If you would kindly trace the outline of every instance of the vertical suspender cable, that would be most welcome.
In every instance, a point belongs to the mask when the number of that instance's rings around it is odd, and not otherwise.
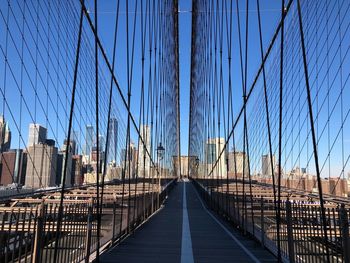
[[[251,207],[251,216],[252,224],[253,236],[255,233],[255,227],[253,211],[252,186],[251,178],[250,163],[249,143],[248,132],[247,122],[246,109],[246,104],[247,98],[246,94],[247,90],[247,86],[248,72],[247,74],[248,66],[248,43],[249,15],[249,0],[246,0],[246,27],[245,38],[246,36],[245,43],[245,66],[244,89],[243,93],[244,101],[244,126],[245,132],[246,148],[247,164],[249,184],[250,199]],[[245,162],[242,164],[245,165]]]
[[[282,13],[281,24],[281,31],[280,40],[281,38],[280,47],[280,80],[279,107],[279,125],[278,148],[278,202],[277,229],[277,237],[278,255],[278,259],[280,263],[282,261],[281,250],[280,230],[281,214],[281,177],[282,169],[281,165],[282,151],[282,129],[283,99],[283,59],[284,25],[284,0],[282,0],[281,15]]]
[[[316,170],[317,179],[319,195],[321,210],[321,218],[323,226],[323,233],[326,244],[328,243],[327,222],[324,203],[320,173],[317,146],[316,141],[316,137],[314,124],[312,104],[311,93],[309,82],[309,76],[307,62],[304,36],[302,18],[300,3],[300,0],[297,0],[297,5],[299,22],[300,36],[303,60],[304,70],[305,81],[307,96],[308,106],[310,121],[312,137],[314,157]],[[331,261],[330,260],[330,255],[329,246],[326,245],[326,257],[327,262]]]
[[[243,103],[244,110],[245,112],[245,108],[246,100],[244,96],[245,76],[244,77],[243,62],[242,42],[241,37],[241,30],[240,17],[239,2],[240,1],[236,0],[237,18],[238,32],[239,48],[240,60],[241,78],[243,94],[243,98],[244,102]],[[243,143],[243,151],[242,180],[242,194],[244,194],[245,188],[245,179],[244,181],[245,173],[245,151],[244,153],[245,147],[245,130],[244,128]],[[246,212],[242,211],[242,225],[243,229],[245,227],[244,222],[244,217],[245,213]],[[242,198],[242,208],[244,211],[245,207],[245,203],[244,196],[240,198]]]
[[[270,119],[269,108],[267,91],[266,74],[265,70],[265,66],[263,63],[262,67],[264,91],[265,108],[266,114],[266,119],[268,132],[268,136],[269,152],[271,169],[272,177],[273,191],[274,203],[274,207],[276,215],[276,220],[278,216],[277,200],[276,195],[275,175],[274,171],[273,154],[272,146],[271,133]],[[261,22],[260,11],[260,7],[259,0],[257,0],[257,10],[258,18],[259,30],[260,48],[261,58],[263,61],[263,50],[262,31]],[[276,228],[279,229],[279,226]],[[277,248],[280,249],[280,247]],[[280,252],[277,253],[280,254]],[[278,238],[279,240],[279,235]]]
[[[119,19],[119,0],[117,0],[116,13],[115,24],[114,37],[113,44],[112,69],[110,85],[109,94],[108,110],[107,125],[107,133],[105,147],[105,152],[103,168],[102,180],[101,187],[102,188],[101,193],[101,201],[99,214],[101,215],[102,213],[103,198],[104,194],[105,178],[107,170],[107,158],[109,158],[108,153],[109,153],[110,131],[110,122],[112,106],[113,90],[113,76],[115,65],[116,50],[117,42],[118,23]],[[112,139],[113,143],[115,144],[116,137]]]
[[[97,223],[97,238],[96,257],[96,261],[99,262],[100,239],[101,217],[100,211],[99,209],[100,205],[99,201],[100,199],[99,192],[100,194],[99,176],[99,172],[100,167],[99,163],[100,159],[99,125],[99,85],[98,80],[99,82],[98,73],[98,45],[97,41],[98,33],[98,25],[97,0],[94,0],[94,4],[95,10],[94,9],[95,23],[95,32],[96,30],[95,39],[95,97],[95,111],[96,117],[96,154],[96,201]]]
[[[139,122],[140,136],[142,136],[144,142],[145,142],[142,146],[142,154],[139,153],[138,156],[142,158],[141,162],[142,166],[142,174],[143,172],[142,181],[142,209],[143,213],[142,218],[145,219],[145,191],[146,169],[146,150],[149,134],[146,134],[145,128],[141,129],[141,123],[146,126],[145,117],[145,97],[144,93],[145,93],[144,89],[145,73],[145,52],[146,36],[147,24],[146,19],[146,15],[144,15],[143,7],[143,3],[141,0],[140,15],[140,28],[141,50],[141,94],[140,103]],[[148,10],[148,1],[146,1],[146,14]],[[138,141],[138,145],[140,145],[140,138]],[[138,158],[138,164],[140,161]],[[140,171],[138,168],[138,174]],[[140,147],[137,148],[140,149]]]
[[[178,178],[181,172],[181,153],[180,132],[180,82],[179,61],[179,14],[178,12],[179,4],[178,0],[173,0],[174,6],[174,28],[175,50],[176,75],[175,84],[177,95],[177,104],[176,108],[177,122],[177,143],[178,147],[177,151],[178,159],[178,169],[177,173],[176,171]]]
[[[136,2],[134,12],[133,26],[132,45],[131,57],[130,82],[130,94],[131,92],[132,83],[133,77],[134,55],[135,45],[136,25],[137,20],[138,0],[136,0]],[[133,215],[133,220],[134,222],[135,212],[137,208],[136,197],[136,190],[138,181],[138,177],[137,173],[138,171],[138,155],[137,155],[135,160],[132,161],[136,161],[136,167],[133,167],[133,176],[135,188],[135,195],[133,198],[134,202],[133,207],[134,212]],[[131,200],[131,179],[129,176],[129,190],[128,192],[130,196],[128,199],[128,217],[130,217],[130,210],[131,204],[130,206]],[[141,133],[138,133],[138,138],[141,138],[141,142],[144,143],[144,139],[141,137]],[[133,126],[137,129],[137,125]],[[141,4],[142,6],[142,1]]]

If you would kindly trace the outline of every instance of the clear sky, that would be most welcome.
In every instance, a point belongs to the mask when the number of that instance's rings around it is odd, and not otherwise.
[[[179,33],[180,31],[179,39],[180,43],[179,47],[180,57],[180,93],[181,101],[180,99],[181,117],[181,155],[187,155],[188,149],[188,139],[189,117],[190,88],[190,74],[191,50],[190,46],[191,40],[191,6],[191,1],[181,0],[179,3],[179,9],[181,13],[179,15]]]
[[[188,0],[179,0],[179,37],[180,91],[180,113],[181,155],[187,155],[188,149],[189,109],[190,94],[191,50],[191,19],[192,1]],[[249,48],[248,65],[248,84],[250,84],[255,76],[261,62],[258,43],[258,37],[257,10],[255,1],[250,1],[249,12],[250,20],[249,35],[250,39],[248,47]],[[113,32],[111,25],[114,25],[115,14],[116,6],[115,1],[99,1],[99,33],[103,43],[111,60],[113,37]],[[260,0],[260,4],[264,37],[263,41],[265,49],[269,42],[277,26],[280,16],[280,1]],[[120,1],[120,22],[118,36],[119,45],[117,48],[117,56],[121,61],[125,61],[125,41],[120,37],[125,35],[125,1]],[[234,49],[233,53],[236,64],[234,65],[232,74],[234,83],[239,93],[241,92],[238,60],[238,50],[236,18],[237,11],[234,12],[233,19],[234,23],[233,27]],[[137,84],[140,80],[140,63],[135,63],[134,85],[132,93],[132,111],[136,118],[138,117],[138,103],[139,99],[137,89]],[[117,63],[116,70],[116,75],[126,95],[126,71],[125,63]],[[245,1],[240,1],[241,24],[242,30],[244,27]],[[236,101],[235,106],[235,112],[239,111],[242,103],[241,94],[233,97]],[[136,46],[135,61],[140,61],[139,44],[138,36],[136,36]],[[91,11],[91,15],[93,15],[93,0],[88,0],[87,5]],[[133,8],[136,0],[132,0],[129,8]],[[133,10],[129,10],[131,15],[129,19],[133,19]],[[224,73],[227,77],[227,69],[224,67]],[[235,0],[233,4],[235,10]],[[137,25],[136,30],[140,30]]]
[[[180,101],[181,105],[181,151],[183,155],[187,155],[188,149],[188,137],[190,89],[191,41],[191,19],[192,1],[186,0],[180,0],[179,3],[179,29],[180,34],[179,38],[180,44],[180,87],[181,97]],[[264,23],[264,42],[268,43],[277,25],[277,22],[280,15],[280,2],[278,1],[261,0],[261,11]],[[249,61],[250,69],[249,70],[251,78],[257,71],[260,60],[258,55],[259,49],[256,38],[257,28],[256,19],[252,18],[255,20],[249,30],[252,31],[254,38],[251,42],[252,43],[251,47],[256,46],[250,49],[252,56],[251,58],[249,54],[250,63]],[[251,5],[249,9],[252,17],[256,16],[256,6],[255,1],[251,1]],[[242,21],[245,10],[244,1],[241,1],[241,7]],[[237,74],[233,74],[234,79],[236,82],[240,81]],[[234,53],[238,54],[238,49],[236,45]],[[241,103],[238,98],[237,100],[239,104]],[[243,20],[241,24],[245,24]],[[233,38],[237,38],[236,34]]]
[[[60,147],[65,136],[67,124],[69,99],[72,82],[67,85],[63,82],[64,74],[63,64],[68,63],[68,72],[71,81],[73,72],[73,66],[77,37],[79,2],[63,1],[57,7],[58,2],[53,2],[51,7],[49,2],[29,2],[25,4],[16,0],[8,11],[7,5],[1,5],[0,32],[6,32],[6,22],[10,29],[7,39],[6,34],[1,37],[1,61],[7,54],[9,58],[9,66],[1,63],[0,67],[3,96],[7,100],[7,104],[2,100],[1,105],[4,109],[6,119],[9,123],[13,138],[12,147],[22,146],[27,142],[28,124],[34,120],[48,128],[48,137],[55,139]],[[180,92],[181,144],[181,153],[186,156],[188,149],[188,136],[191,50],[191,16],[192,0],[180,0],[179,4]],[[116,1],[108,0],[99,0],[98,5],[99,24],[98,32],[110,62],[112,61],[113,36],[116,11]],[[125,97],[127,93],[126,54],[125,26],[126,20],[125,5],[126,1],[120,0],[120,12],[117,41],[116,64],[115,74]],[[131,110],[137,121],[139,116],[141,71],[140,32],[140,20],[137,20],[136,30],[134,68],[131,96]],[[279,1],[261,0],[261,6],[264,23],[264,42],[268,42],[275,28],[279,14]],[[92,95],[86,102],[89,117],[85,118],[80,127],[73,123],[74,128],[84,133],[84,123],[87,125],[95,122],[91,116],[94,112]],[[253,55],[249,57],[249,75],[253,77],[257,70],[260,60],[257,48],[250,48]],[[57,65],[57,51],[56,42],[61,37],[59,51],[64,58],[63,51],[65,48],[72,60],[60,61],[61,65]],[[57,35],[58,23],[66,23],[69,32],[67,36]],[[89,64],[93,66],[93,48],[90,55],[84,54],[81,59],[81,65]],[[91,47],[93,47],[93,36],[89,27],[84,23],[84,33]],[[130,25],[133,23],[134,15],[135,0],[129,1]],[[86,0],[86,4],[93,19],[94,5],[94,0]],[[126,117],[125,111],[119,98],[117,102],[121,117]],[[100,57],[101,71],[108,78],[108,71]],[[36,35],[35,30],[37,26],[39,34],[39,46],[35,48]],[[256,20],[250,29],[253,35],[257,32]],[[24,67],[20,66],[21,49],[23,49]],[[256,8],[253,2],[250,11],[255,16]],[[37,55],[37,74],[33,67]],[[237,110],[241,102],[241,97],[237,96]],[[73,20],[73,5],[77,9]],[[26,42],[21,43],[21,31]],[[136,19],[139,19],[140,0]],[[23,99],[19,101],[21,89],[23,93]],[[26,16],[26,21],[23,25],[22,18]],[[55,7],[57,12],[49,14]],[[47,42],[48,35],[51,39],[51,43]],[[255,40],[251,42],[252,47],[256,44]],[[146,57],[146,70],[149,65]],[[237,74],[233,74],[235,78],[239,81]],[[244,12],[243,1],[241,13]],[[87,80],[83,75],[78,77]],[[94,84],[91,78],[89,85]],[[13,116],[8,115],[10,109]],[[23,135],[19,138],[19,131]],[[78,92],[79,97],[84,95]],[[7,22],[7,13],[9,17]]]

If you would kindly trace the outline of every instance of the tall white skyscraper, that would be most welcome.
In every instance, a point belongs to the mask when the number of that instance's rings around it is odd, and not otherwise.
[[[9,126],[7,122],[5,122],[4,116],[1,115],[0,118],[0,152],[5,152],[9,150],[11,145],[11,132],[9,128]]]
[[[226,151],[223,152],[221,156],[220,155],[223,150],[224,148],[225,143],[225,139],[223,138],[212,138],[207,141],[206,146],[206,158],[207,170],[208,174],[212,171],[210,178],[219,178],[227,176],[226,157]],[[220,158],[215,167],[214,166],[219,156],[221,157]]]
[[[50,145],[45,143],[46,144],[37,144],[34,146],[28,146],[28,156],[30,156],[27,162],[25,184],[26,186],[34,188],[39,188],[55,186],[56,181],[57,163],[57,155],[58,149],[54,145]]]
[[[271,163],[271,161],[270,154],[265,154],[267,155],[262,155],[262,175],[265,176],[272,176]],[[272,155],[272,164],[275,169],[276,160],[275,162],[275,157],[276,156]]]
[[[29,126],[29,131],[28,142],[27,147],[33,146],[40,143],[42,144],[45,143],[45,142],[47,138],[47,129],[39,124],[31,123]]]
[[[246,152],[235,151],[237,152],[229,152],[228,155],[228,162],[229,176],[232,176],[234,179],[237,175],[238,178],[247,177],[249,172],[248,161],[248,156],[244,153]],[[244,168],[244,173],[243,171]]]
[[[138,169],[139,177],[147,177],[150,167],[150,158],[149,154],[151,154],[150,148],[151,136],[151,129],[149,125],[141,125],[140,128],[140,134],[144,144],[142,143],[141,139],[139,140],[138,151]]]

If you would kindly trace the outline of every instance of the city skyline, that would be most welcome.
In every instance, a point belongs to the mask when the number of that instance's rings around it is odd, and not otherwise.
[[[49,181],[48,185],[58,185],[62,184],[61,180],[63,173],[65,150],[68,142],[65,138],[62,149],[57,149],[55,140],[47,139],[47,130],[43,125],[30,123],[28,129],[28,146],[28,153],[22,149],[10,149],[11,139],[10,130],[8,124],[3,117],[0,120],[0,129],[2,135],[6,142],[6,151],[15,156],[6,158],[13,158],[13,172],[6,177],[12,179],[15,183],[22,182],[28,176],[26,185],[30,185],[39,186],[38,178],[42,178],[42,174],[50,170],[48,177],[39,180]],[[244,152],[237,151],[226,151],[219,163],[223,174],[226,174],[226,166],[225,155],[228,159],[228,170],[231,177],[233,177],[235,161],[237,162],[235,169],[238,175],[242,174]],[[215,162],[210,162],[211,158],[215,161],[223,149],[220,145],[224,145],[224,138],[212,138],[207,141],[207,146],[208,170],[210,171]],[[140,158],[143,154],[143,148],[140,142],[137,151],[134,143],[130,144],[132,154],[130,160],[132,163],[132,174],[136,173],[136,166],[140,173],[142,169]],[[271,164],[269,160],[269,154],[262,154],[261,159],[261,170],[250,171],[252,175],[260,175],[266,178],[271,177]],[[70,185],[73,179],[72,170],[73,165],[72,161],[73,157],[77,152],[76,148],[77,142],[72,140],[69,147],[69,151],[66,181],[66,186]],[[35,164],[36,158],[23,157],[23,154],[34,155],[34,148],[38,148],[38,154],[48,159],[42,163],[48,163],[48,165],[43,171],[43,168],[37,169],[36,166],[41,168],[41,165]],[[110,146],[113,142],[113,138],[116,138],[115,142],[117,142],[117,120],[111,117],[110,138],[108,149],[110,152]],[[150,148],[150,137],[151,131],[149,125],[141,125],[140,133],[146,137],[142,139]],[[306,173],[306,168],[299,168],[299,165],[282,172],[285,177],[298,171],[301,175]],[[125,149],[120,149],[120,167],[123,167],[125,153]],[[20,165],[22,162],[26,163],[27,168],[24,174]],[[278,172],[275,156],[273,153],[274,162],[275,176]],[[94,127],[90,125],[86,125],[86,131],[90,133]],[[150,164],[146,153],[146,170],[148,170]],[[104,138],[100,133],[99,137],[100,143],[104,144]],[[214,177],[219,177],[217,174],[217,167],[213,171]],[[61,164],[55,164],[57,157]],[[247,158],[246,159],[245,169],[248,169]],[[332,176],[323,178],[336,178],[336,176]],[[92,162],[88,157],[87,164]],[[348,178],[350,173],[348,172],[345,178]],[[117,143],[112,147],[118,148]],[[6,181],[9,185],[13,181]],[[87,140],[84,145],[89,145]],[[248,171],[244,172],[247,176]],[[109,156],[108,159],[114,158]],[[92,138],[92,142],[96,139]],[[60,171],[61,175],[56,171]],[[49,179],[54,177],[56,179]]]

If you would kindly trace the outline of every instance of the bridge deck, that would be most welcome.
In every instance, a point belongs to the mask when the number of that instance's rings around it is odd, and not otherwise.
[[[228,226],[217,218],[205,208],[194,187],[191,183],[178,183],[170,195],[163,208],[139,229],[118,246],[109,250],[101,256],[101,262],[275,262],[276,260],[271,254],[255,242],[244,237],[233,229]],[[188,202],[184,203],[185,198]]]

